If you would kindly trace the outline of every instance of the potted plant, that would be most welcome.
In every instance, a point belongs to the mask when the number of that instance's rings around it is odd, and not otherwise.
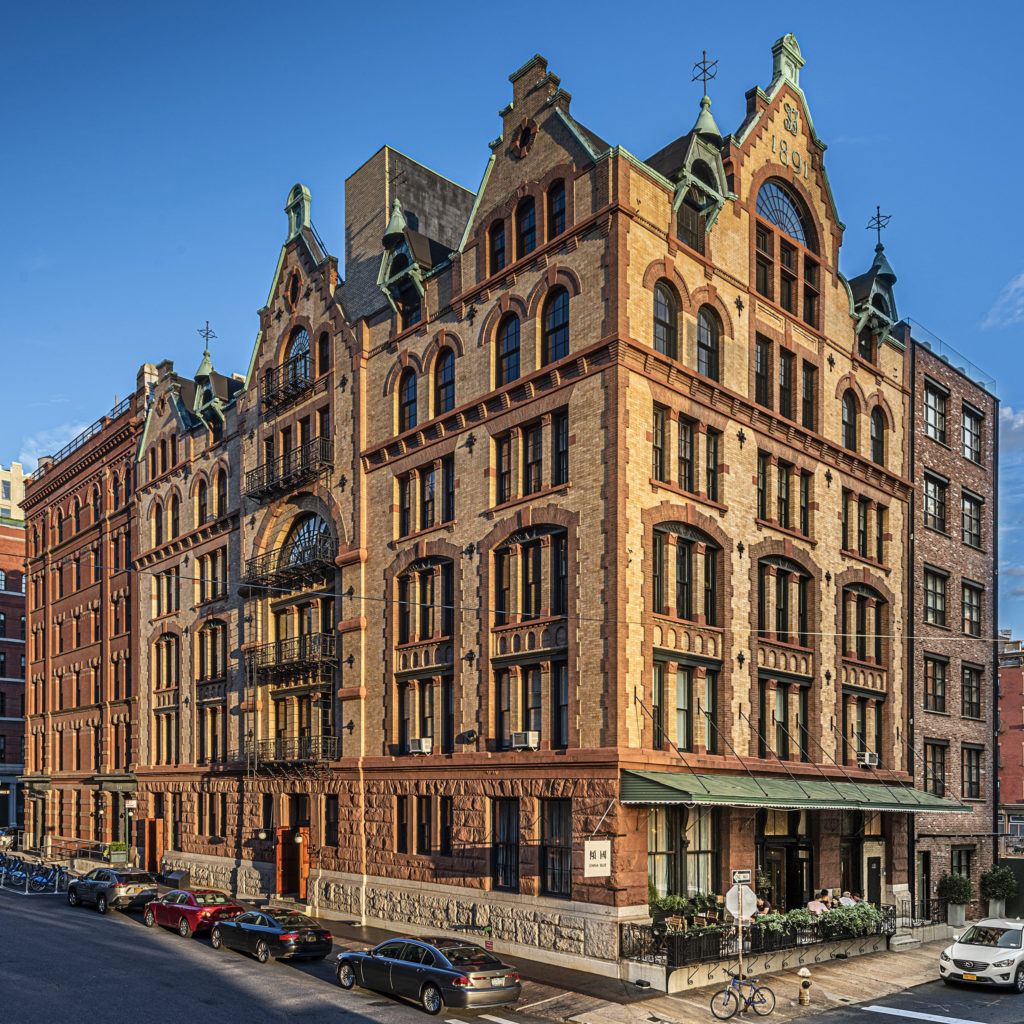
[[[966,876],[956,873],[944,874],[939,881],[937,890],[939,898],[947,902],[947,923],[954,927],[962,927],[966,919],[966,906],[972,899],[972,888],[969,880]]]
[[[1016,878],[1012,870],[1006,865],[995,865],[980,876],[980,888],[981,896],[988,901],[989,917],[1001,918],[1005,916],[1007,900],[1011,900],[1017,895],[1018,887]]]

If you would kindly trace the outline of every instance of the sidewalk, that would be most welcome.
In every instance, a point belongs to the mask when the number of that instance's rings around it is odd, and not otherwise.
[[[784,1021],[846,1005],[875,1001],[903,990],[934,980],[938,977],[938,956],[949,940],[924,944],[917,949],[903,952],[883,952],[846,960],[834,960],[811,968],[811,1004],[805,1008],[798,1005],[800,979],[794,971],[764,976],[763,980],[774,991],[777,1001],[773,1020]],[[617,1005],[612,1000],[601,1006],[586,1008],[567,1018],[578,1024],[650,1024],[655,1021],[670,1024],[706,1024],[711,1019],[709,1004],[711,996],[721,986],[714,986],[671,996],[661,995],[645,1000],[642,1007]]]

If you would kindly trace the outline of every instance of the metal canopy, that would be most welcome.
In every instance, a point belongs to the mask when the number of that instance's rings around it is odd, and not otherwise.
[[[620,803],[648,805],[680,803],[719,806],[760,807],[786,809],[823,809],[921,813],[969,812],[970,807],[908,786],[809,779],[789,779],[761,776],[674,772],[622,771],[620,781]]]

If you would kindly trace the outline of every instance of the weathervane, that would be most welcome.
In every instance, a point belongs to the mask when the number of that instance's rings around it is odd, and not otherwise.
[[[218,337],[210,327],[208,319],[204,328],[197,329],[197,331],[204,339],[204,351],[209,352],[209,341]]]
[[[717,75],[717,60],[709,61],[706,50],[702,50],[702,59],[693,65],[693,75],[690,81],[702,80],[704,95],[707,96],[707,85],[708,81],[713,80]]]
[[[870,219],[866,229],[870,230],[875,229],[877,237],[877,245],[881,248],[881,233],[888,225],[893,215],[882,215],[880,211],[880,206],[876,205],[876,214]]]

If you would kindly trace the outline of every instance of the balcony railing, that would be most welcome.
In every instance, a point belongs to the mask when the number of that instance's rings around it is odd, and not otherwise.
[[[336,735],[312,735],[247,741],[244,750],[247,759],[260,761],[284,763],[317,762],[335,760],[340,756],[340,740]]]
[[[288,490],[315,478],[331,468],[333,457],[333,445],[330,438],[320,437],[311,440],[273,461],[248,472],[246,476],[245,493],[246,497],[257,500]]]
[[[333,634],[315,633],[264,644],[247,652],[247,660],[250,668],[265,674],[292,674],[334,667],[337,661],[337,637]]]
[[[326,579],[334,569],[334,562],[337,551],[337,543],[330,536],[317,536],[309,540],[293,542],[275,550],[247,559],[242,582],[251,585],[277,585],[311,583]]]
[[[267,372],[264,378],[261,396],[262,405],[267,410],[275,408],[295,399],[313,387],[310,356],[308,352],[294,356],[285,361],[282,365]]]

